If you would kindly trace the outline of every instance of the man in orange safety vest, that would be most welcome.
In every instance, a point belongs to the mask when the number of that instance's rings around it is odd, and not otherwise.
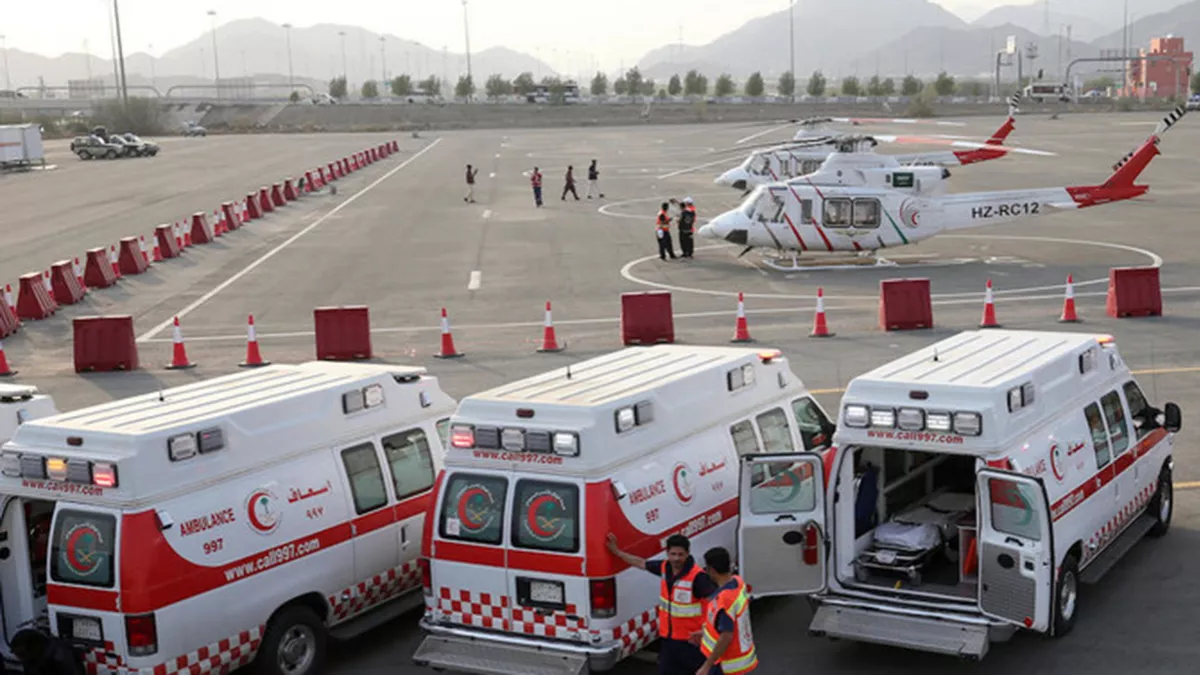
[[[702,629],[701,650],[706,659],[703,665],[696,671],[696,675],[741,675],[757,669],[758,663],[752,635],[749,608],[749,598],[744,581],[732,572],[731,556],[725,548],[715,547],[705,552],[705,571],[718,586],[718,591],[707,603],[706,614]]]

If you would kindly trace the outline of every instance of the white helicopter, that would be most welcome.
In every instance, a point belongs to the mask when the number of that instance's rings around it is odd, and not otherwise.
[[[945,232],[993,225],[1062,211],[1090,207],[1135,198],[1148,192],[1148,186],[1133,183],[1157,154],[1161,136],[1186,114],[1186,107],[1180,106],[1163,119],[1152,136],[1113,167],[1114,172],[1102,185],[945,194],[946,169],[938,167],[876,167],[877,156],[835,152],[814,175],[758,187],[738,208],[717,216],[698,230],[700,238],[724,241],[745,247],[739,257],[758,247],[787,252],[847,252],[875,256],[880,249],[911,244]]]
[[[831,134],[808,136],[807,140],[768,147],[753,152],[740,165],[725,172],[716,179],[713,183],[748,193],[758,186],[816,173],[831,153],[852,151],[878,157],[881,166],[962,166],[1001,158],[1010,153],[1052,156],[1056,153],[1020,148],[1003,147],[1003,144],[1015,129],[1015,116],[1019,113],[1017,96],[1009,98],[1009,115],[999,129],[983,143],[956,140],[952,137],[873,135],[866,137],[850,137]],[[890,155],[874,155],[874,147],[879,143],[907,143],[940,144],[969,149],[929,153]],[[848,137],[864,139],[848,151],[845,142]],[[916,120],[877,120],[896,123],[919,122]],[[859,122],[867,121],[860,118],[836,118]],[[664,177],[670,177],[683,172],[677,172]]]

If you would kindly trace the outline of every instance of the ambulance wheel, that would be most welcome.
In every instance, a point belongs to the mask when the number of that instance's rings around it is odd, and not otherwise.
[[[324,625],[312,609],[298,604],[285,608],[274,617],[268,625],[260,651],[255,659],[260,671],[265,675],[309,675],[323,671],[326,650],[326,634]]]
[[[1170,526],[1173,514],[1173,487],[1171,469],[1164,467],[1160,473],[1156,492],[1149,506],[1149,512],[1155,519],[1155,523],[1147,533],[1153,537],[1160,537],[1166,534]]]
[[[1078,574],[1078,561],[1074,553],[1066,558],[1063,564],[1058,586],[1054,615],[1054,636],[1059,637],[1067,635],[1072,630],[1077,616],[1079,579]]]

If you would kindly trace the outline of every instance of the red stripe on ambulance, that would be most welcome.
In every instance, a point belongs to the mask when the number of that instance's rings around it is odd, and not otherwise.
[[[1158,428],[1153,431],[1128,451],[1124,453],[1090,479],[1054,503],[1051,508],[1052,519],[1056,521],[1063,517],[1114,480],[1152,450],[1159,443],[1166,439],[1167,433],[1166,429]]]

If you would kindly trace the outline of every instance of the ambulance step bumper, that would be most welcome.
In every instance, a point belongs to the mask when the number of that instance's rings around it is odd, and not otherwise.
[[[991,640],[991,628],[986,622],[971,622],[895,613],[880,609],[858,606],[822,603],[818,608],[809,629],[810,634],[924,651],[978,660],[987,653]]]
[[[506,636],[435,634],[427,636],[412,657],[415,664],[449,671],[482,675],[585,675],[593,670],[600,671],[612,669],[617,659],[617,649],[603,650],[572,645],[555,645]],[[440,628],[439,633],[458,632],[453,629]]]

